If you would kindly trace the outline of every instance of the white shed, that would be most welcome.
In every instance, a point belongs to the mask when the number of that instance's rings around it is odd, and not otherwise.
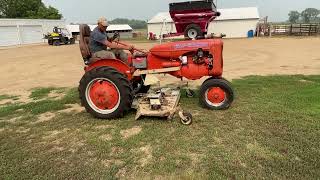
[[[247,7],[245,8],[219,9],[217,11],[221,12],[221,16],[217,18],[212,22],[209,25],[208,29],[208,33],[221,33],[226,34],[227,38],[236,38],[247,37],[248,31],[252,30],[255,31],[258,22],[260,17],[259,16],[258,7]],[[175,25],[172,20],[170,16],[169,12],[161,12],[148,21],[148,33],[151,32],[159,36],[162,30],[162,34],[175,33],[176,31]]]
[[[57,26],[63,28],[65,28],[65,20],[58,20],[36,19],[0,19],[0,46],[8,46],[13,45],[28,44],[44,42],[43,35],[44,34],[48,32],[52,32],[53,28],[53,27]]]

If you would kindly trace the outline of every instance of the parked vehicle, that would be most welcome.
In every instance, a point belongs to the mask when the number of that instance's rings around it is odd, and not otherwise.
[[[183,35],[188,38],[192,39],[196,39],[196,38],[205,36],[207,34],[208,30],[209,23],[221,14],[217,12],[215,3],[211,0],[204,0],[202,1],[191,1],[175,3],[170,3],[169,6],[170,15],[174,22],[176,29],[176,33],[172,33],[163,36],[165,37],[178,36]]]
[[[67,29],[62,28],[54,27],[52,33],[49,33],[43,38],[48,39],[48,44],[51,45],[56,46],[60,46],[62,44],[73,44],[75,43],[75,39]]]

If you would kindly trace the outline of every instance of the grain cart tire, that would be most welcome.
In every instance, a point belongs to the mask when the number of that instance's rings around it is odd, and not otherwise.
[[[195,39],[198,37],[204,36],[203,35],[203,34],[199,25],[195,24],[191,24],[187,26],[185,30],[184,35],[186,38]]]
[[[114,119],[121,118],[131,107],[133,100],[133,96],[132,94],[133,90],[129,81],[124,75],[113,68],[109,67],[99,67],[87,72],[82,78],[78,89],[81,103],[84,106],[88,113],[92,114],[95,117],[101,119]]]
[[[200,104],[204,107],[208,109],[215,110],[223,110],[228,109],[231,105],[234,99],[234,92],[232,88],[230,83],[227,80],[223,79],[211,79],[213,78],[206,80],[202,85],[200,89]]]

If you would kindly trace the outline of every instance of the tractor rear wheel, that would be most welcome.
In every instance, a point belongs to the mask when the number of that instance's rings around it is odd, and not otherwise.
[[[203,83],[200,89],[200,104],[204,107],[208,109],[217,110],[223,110],[228,109],[231,105],[234,99],[234,92],[232,88],[230,83],[227,80],[223,79],[216,79],[210,78]]]
[[[84,106],[88,113],[92,114],[95,117],[101,119],[114,119],[118,118],[123,117],[124,113],[131,109],[131,106],[133,101],[132,88],[130,83],[124,75],[113,68],[109,67],[98,67],[86,73],[82,78],[80,82],[79,88],[79,92],[81,103]]]
[[[204,36],[203,35],[203,34],[199,25],[195,24],[191,24],[187,26],[185,30],[184,35],[186,38],[195,39],[198,37]]]

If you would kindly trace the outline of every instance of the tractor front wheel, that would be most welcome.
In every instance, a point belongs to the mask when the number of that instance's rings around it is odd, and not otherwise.
[[[102,119],[114,119],[122,117],[131,107],[133,101],[132,88],[130,83],[124,75],[116,70],[110,67],[98,67],[86,73],[80,81],[79,90],[80,99],[82,104],[90,114],[97,118]]]
[[[217,110],[223,110],[228,109],[231,105],[234,99],[234,92],[232,88],[230,83],[227,80],[223,79],[213,79],[213,78],[205,81],[202,85],[200,91],[200,104],[204,107],[208,109]]]

